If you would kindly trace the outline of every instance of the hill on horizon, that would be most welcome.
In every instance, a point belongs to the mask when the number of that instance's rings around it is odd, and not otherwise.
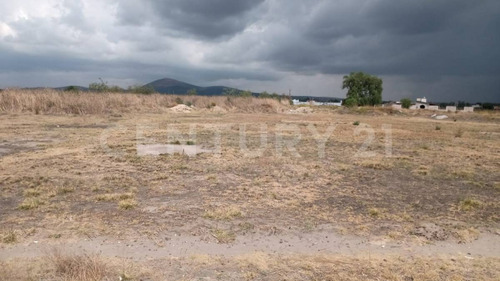
[[[215,86],[203,87],[170,78],[162,78],[143,85],[145,87],[152,87],[157,93],[164,94],[172,94],[185,95],[191,90],[196,90],[197,95],[210,96],[224,95],[224,89],[242,91],[236,88],[223,86]],[[292,95],[291,98],[303,101],[314,100],[318,102],[336,102],[344,99],[342,98],[335,97],[315,96]],[[71,85],[72,86],[54,87],[52,89],[63,91],[71,87],[75,88],[81,91],[89,91],[89,88],[81,86]],[[31,87],[29,88],[22,88],[25,89],[42,89],[46,87]],[[259,93],[252,92],[252,96],[259,96]]]
[[[221,86],[217,86],[203,87],[187,83],[170,78],[164,78],[148,83],[143,86],[149,86],[154,88],[156,92],[166,94],[187,94],[191,90],[195,89],[198,95],[205,95],[209,96],[214,95],[222,95],[225,89],[234,89],[230,87]]]

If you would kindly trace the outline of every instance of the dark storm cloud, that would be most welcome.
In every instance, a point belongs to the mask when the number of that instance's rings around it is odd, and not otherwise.
[[[170,0],[160,1],[110,0],[106,1],[90,0],[53,0],[56,5],[42,1],[19,4],[7,1],[0,4],[0,86],[11,86],[8,73],[37,73],[29,83],[44,82],[41,77],[52,71],[60,74],[62,79],[66,73],[80,74],[94,81],[99,77],[109,77],[122,82],[125,87],[130,81],[145,82],[164,77],[170,77],[204,85],[226,81],[237,87],[239,79],[246,87],[276,84],[278,89],[289,89],[293,83],[298,83],[304,94],[341,96],[346,93],[338,87],[327,92],[327,79],[338,79],[351,71],[363,71],[383,77],[385,82],[384,96],[390,99],[420,95],[433,96],[435,100],[451,99],[500,101],[499,85],[500,69],[500,31],[500,0],[439,0],[403,1],[381,0],[255,0]],[[39,4],[40,9],[30,7]]]
[[[495,31],[493,27],[498,25],[499,21],[500,1],[473,1],[360,1],[341,4],[337,1],[323,3],[320,11],[313,15],[307,14],[300,15],[306,18],[311,15],[313,20],[296,23],[295,33],[275,47],[267,57],[271,62],[282,69],[308,72],[314,70],[324,73],[339,74],[355,70],[363,70],[381,74],[408,74],[453,75],[500,73],[500,64],[493,63],[500,60],[500,53],[496,47],[500,41],[500,33]],[[475,17],[466,18],[471,15]]]
[[[466,1],[460,0],[451,2],[447,0],[421,1],[394,1],[384,0],[382,1],[375,1],[374,4],[370,5],[363,16],[367,17],[368,21],[374,24],[373,27],[381,29],[402,35],[413,35],[437,32],[450,23],[453,17],[467,9],[473,8],[477,4],[471,1]]]
[[[46,81],[40,81],[41,77],[46,80],[49,76],[53,86],[59,86],[77,83],[65,80],[66,73],[81,73],[86,79],[79,79],[74,81],[86,81],[80,86],[86,86],[93,81],[97,81],[99,77],[104,77],[107,79],[133,78],[138,83],[147,83],[165,77],[173,77],[177,79],[205,85],[207,83],[218,80],[222,77],[229,79],[243,79],[261,81],[275,80],[276,76],[270,73],[247,71],[245,69],[203,68],[201,67],[194,69],[181,64],[171,64],[167,66],[160,64],[144,63],[117,59],[109,60],[103,60],[83,58],[78,58],[66,54],[56,53],[30,54],[22,53],[6,49],[0,46],[0,73],[11,73],[15,74],[26,73],[31,73],[30,81],[24,81],[24,86],[34,87],[39,86],[50,86],[51,84]],[[2,86],[6,87],[19,86],[8,82]],[[57,77],[53,77],[54,72]]]
[[[136,5],[127,2],[119,3],[118,16],[121,23],[139,25],[151,22],[161,32],[178,36],[192,36],[207,40],[217,39],[223,37],[231,36],[241,31],[257,16],[249,14],[265,0],[256,0],[252,1],[242,0],[215,0],[211,1],[199,0],[170,0],[168,1],[141,1],[139,10],[130,8]]]
[[[95,64],[87,59],[81,59],[66,55],[55,53],[47,53],[42,55],[21,53],[0,46],[0,71],[5,72],[14,72],[37,71],[83,71],[93,69],[95,68]]]

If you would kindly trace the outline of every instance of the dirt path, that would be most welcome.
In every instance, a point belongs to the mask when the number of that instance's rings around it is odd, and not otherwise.
[[[175,236],[167,240],[154,242],[148,239],[127,241],[101,237],[71,242],[66,241],[52,242],[32,241],[27,243],[8,246],[3,245],[0,251],[0,260],[15,258],[30,258],[44,256],[55,248],[71,253],[98,253],[102,256],[128,258],[139,260],[154,258],[177,257],[187,257],[198,254],[231,257],[258,251],[271,254],[332,254],[350,256],[388,255],[409,257],[414,256],[448,256],[472,258],[477,257],[500,257],[500,235],[484,233],[476,240],[470,243],[458,244],[453,241],[441,241],[432,243],[400,242],[390,240],[378,239],[374,240],[352,236],[344,236],[328,232],[318,232],[292,236],[252,236],[240,237],[232,244],[221,244],[203,241],[200,237],[190,236]]]

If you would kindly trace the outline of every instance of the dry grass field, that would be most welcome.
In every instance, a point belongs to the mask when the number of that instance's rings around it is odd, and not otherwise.
[[[36,92],[13,90],[0,93],[0,280],[498,280],[500,276],[500,204],[500,114],[494,112],[448,113],[449,120],[433,120],[431,111],[400,111],[378,108],[353,109],[322,107],[302,110],[289,106],[286,101],[246,98],[117,94],[61,93],[46,90]],[[178,105],[179,100],[193,107],[188,110]],[[165,153],[174,146],[180,153]],[[186,155],[198,149],[204,153]]]

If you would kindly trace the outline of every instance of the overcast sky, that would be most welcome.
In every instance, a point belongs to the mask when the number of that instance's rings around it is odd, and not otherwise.
[[[500,0],[322,0],[136,0],[28,0],[6,1],[0,2],[0,88],[15,87],[80,85],[85,86],[101,77],[110,83],[125,87],[168,77],[203,86],[220,85],[231,86],[256,92],[265,91],[287,93],[290,88],[293,95],[308,95],[344,97],[346,91],[341,89],[342,76],[354,71],[364,71],[381,77],[384,82],[383,100],[425,96],[432,101],[454,101],[459,100],[500,102]]]

